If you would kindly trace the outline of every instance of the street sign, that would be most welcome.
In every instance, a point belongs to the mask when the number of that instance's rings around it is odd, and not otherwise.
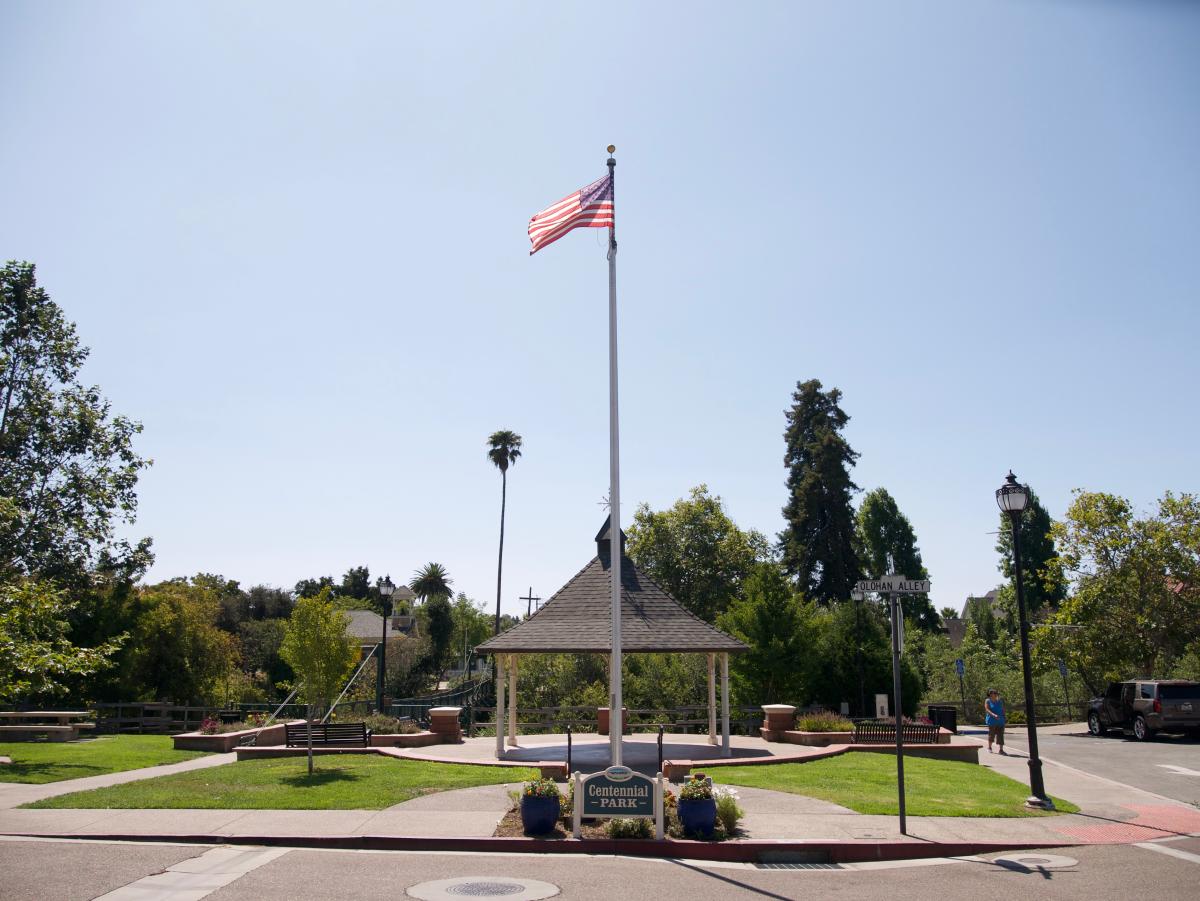
[[[1068,677],[1068,671],[1067,666],[1063,660],[1058,660],[1058,667],[1061,677],[1065,679]]]
[[[854,591],[858,592],[914,594],[930,593],[931,587],[931,580],[912,579],[894,574],[889,574],[876,579],[867,579],[856,582]]]
[[[963,659],[960,658],[955,660],[955,667],[957,675],[960,677],[964,676],[965,670],[965,665]]]
[[[615,818],[648,818],[656,821],[656,838],[664,838],[665,820],[663,797],[665,787],[661,773],[654,779],[636,772],[626,766],[610,766],[603,771],[585,776],[574,773],[574,792],[573,833],[576,838],[581,837],[581,822],[584,817]]]

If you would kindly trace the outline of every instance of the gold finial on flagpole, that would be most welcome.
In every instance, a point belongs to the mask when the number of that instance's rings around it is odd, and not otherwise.
[[[615,152],[615,145],[610,144],[607,148],[607,152],[611,155]]]

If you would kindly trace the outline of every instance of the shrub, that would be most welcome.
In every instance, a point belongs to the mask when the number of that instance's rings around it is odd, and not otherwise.
[[[199,731],[203,734],[210,735],[219,734],[222,730],[222,724],[220,720],[212,717],[205,717],[202,721]]]
[[[557,784],[552,779],[536,779],[524,784],[523,797],[540,797],[561,799],[561,794]]]
[[[383,714],[373,714],[363,718],[362,722],[375,734],[383,735],[404,734],[412,734],[422,731],[416,723],[409,719],[401,719]]]
[[[648,839],[654,837],[650,819],[643,819],[616,818],[608,821],[606,829],[609,837],[615,839]]]
[[[740,819],[744,816],[744,812],[737,804],[737,793],[731,789],[721,788],[714,792],[717,820],[727,835],[732,835],[736,832]]]
[[[827,711],[820,711],[799,716],[796,721],[796,730],[810,732],[850,732],[853,728],[852,721],[840,715]]]
[[[560,817],[573,818],[574,812],[574,788],[573,781],[569,781],[567,785],[566,791],[560,794]]]

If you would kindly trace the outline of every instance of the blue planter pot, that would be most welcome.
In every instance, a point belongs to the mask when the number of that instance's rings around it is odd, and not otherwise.
[[[524,833],[529,834],[544,834],[553,832],[560,814],[560,803],[558,798],[550,797],[522,797],[520,809]]]
[[[695,834],[708,835],[712,833],[716,822],[716,801],[712,799],[689,800],[681,799],[677,803],[678,815],[681,823],[686,830]]]

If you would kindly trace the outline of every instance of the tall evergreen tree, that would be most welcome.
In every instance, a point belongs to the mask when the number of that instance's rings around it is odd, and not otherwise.
[[[1061,565],[1057,562],[1058,553],[1052,533],[1054,522],[1040,502],[1036,494],[1030,489],[1029,502],[1021,515],[1019,531],[1024,595],[1030,615],[1044,608],[1056,609],[1066,595],[1066,587]],[[1000,526],[996,548],[1000,556],[998,568],[1007,580],[1012,580],[1013,575],[1011,522],[1007,514],[1000,513]]]
[[[885,488],[880,487],[868,492],[860,505],[857,516],[857,532],[859,560],[865,572],[871,577],[887,573],[890,558],[894,572],[915,579],[928,579],[928,573],[923,563],[911,523],[899,509],[894,499]],[[927,595],[903,595],[902,603],[906,617],[914,619],[921,628],[931,630],[939,628],[939,618]]]
[[[850,419],[839,406],[841,392],[836,388],[823,392],[820,380],[813,379],[798,383],[791,408],[786,413],[787,427],[785,431],[788,501],[783,510],[786,525],[779,537],[783,565],[807,597],[822,603],[848,599],[861,571],[855,548],[855,518],[850,499],[858,487],[850,480],[850,471],[858,457],[841,433]]]

